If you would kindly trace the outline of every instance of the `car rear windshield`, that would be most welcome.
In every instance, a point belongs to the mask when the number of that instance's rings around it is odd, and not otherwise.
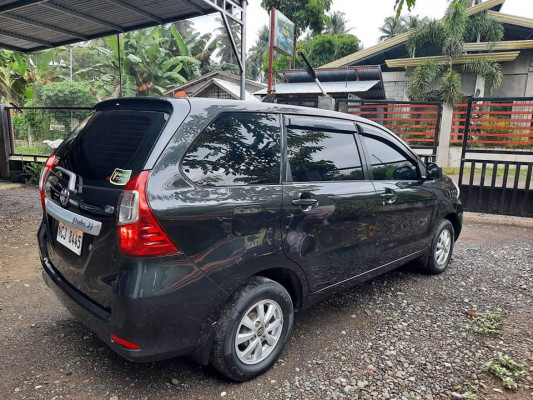
[[[75,130],[70,134],[58,151],[59,165],[79,175],[86,180],[106,182],[123,185],[121,180],[111,178],[117,175],[117,171],[124,176],[132,176],[141,170],[155,142],[163,129],[168,118],[168,113],[157,111],[123,110],[96,111]]]

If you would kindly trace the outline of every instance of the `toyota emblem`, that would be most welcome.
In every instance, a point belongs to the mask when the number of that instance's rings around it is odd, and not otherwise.
[[[69,201],[70,193],[68,189],[63,189],[60,194],[60,201],[62,205],[62,206],[66,207],[68,205]]]

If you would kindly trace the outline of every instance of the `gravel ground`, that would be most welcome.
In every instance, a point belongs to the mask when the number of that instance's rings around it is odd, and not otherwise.
[[[532,399],[533,392],[533,229],[474,223],[465,226],[449,271],[439,276],[424,276],[405,270],[391,273],[332,297],[296,315],[294,334],[282,357],[268,373],[250,382],[238,384],[228,382],[212,368],[200,366],[186,359],[178,359],[155,363],[136,364],[123,360],[66,312],[41,280],[34,236],[40,213],[39,193],[31,187],[0,191],[0,313],[0,399],[215,399],[439,399],[443,398],[488,399]],[[510,356],[517,362],[527,364],[524,377],[515,378],[519,386],[517,391],[506,391],[498,379],[488,373],[485,363],[496,358],[499,353]],[[496,314],[501,315],[501,328],[492,333],[483,321]]]

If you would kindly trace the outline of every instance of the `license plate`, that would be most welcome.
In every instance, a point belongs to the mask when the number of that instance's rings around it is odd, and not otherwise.
[[[83,232],[75,229],[67,225],[62,222],[58,222],[57,241],[78,255],[81,255],[82,244],[83,238]]]

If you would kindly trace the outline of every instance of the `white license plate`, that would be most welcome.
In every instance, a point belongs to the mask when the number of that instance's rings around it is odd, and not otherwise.
[[[58,222],[57,241],[78,255],[81,255],[82,244],[83,238],[83,233],[81,230],[77,230],[67,225],[62,222]]]

